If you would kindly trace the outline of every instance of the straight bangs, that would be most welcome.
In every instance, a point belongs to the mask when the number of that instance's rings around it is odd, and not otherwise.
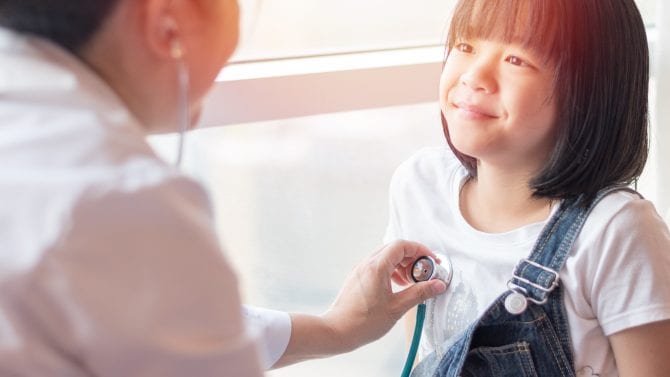
[[[544,64],[558,64],[560,59],[560,53],[565,50],[563,46],[559,46],[561,40],[559,24],[559,20],[564,19],[560,7],[560,2],[551,0],[466,0],[459,2],[455,9],[449,29],[447,44],[448,53],[459,41],[479,39],[518,44],[542,59]]]

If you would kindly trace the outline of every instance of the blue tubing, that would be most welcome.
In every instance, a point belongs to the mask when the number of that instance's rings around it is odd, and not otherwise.
[[[423,302],[417,306],[416,321],[412,340],[409,352],[402,372],[401,377],[409,377],[413,367],[417,352],[421,336],[424,321],[425,317],[426,306]]]

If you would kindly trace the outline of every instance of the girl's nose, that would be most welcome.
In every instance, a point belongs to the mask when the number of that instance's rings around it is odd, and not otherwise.
[[[475,62],[465,69],[460,78],[461,84],[466,86],[470,89],[477,92],[483,92],[487,94],[494,93],[497,89],[497,84],[495,78],[494,67],[493,63],[485,60]]]

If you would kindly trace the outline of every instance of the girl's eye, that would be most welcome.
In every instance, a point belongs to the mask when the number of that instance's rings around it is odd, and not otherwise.
[[[514,65],[523,67],[530,66],[529,64],[522,59],[516,56],[510,55],[512,56],[508,56],[505,60],[506,61],[509,63]]]
[[[466,43],[459,43],[454,47],[459,51],[465,53],[472,53],[474,50],[474,48],[470,45]]]

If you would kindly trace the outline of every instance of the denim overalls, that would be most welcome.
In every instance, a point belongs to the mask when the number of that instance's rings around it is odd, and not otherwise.
[[[495,300],[479,319],[472,324],[455,340],[449,340],[442,348],[447,351],[442,355],[433,352],[418,365],[412,373],[412,377],[431,376],[493,377],[554,376],[576,376],[562,289],[558,272],[562,268],[575,240],[592,208],[607,194],[617,190],[636,191],[623,187],[613,187],[600,191],[588,207],[583,206],[583,197],[564,200],[542,231],[528,259],[521,260],[515,268],[513,276],[507,285],[510,289]],[[527,299],[527,307],[521,314],[512,314],[506,309],[505,300],[511,295],[522,300]]]

